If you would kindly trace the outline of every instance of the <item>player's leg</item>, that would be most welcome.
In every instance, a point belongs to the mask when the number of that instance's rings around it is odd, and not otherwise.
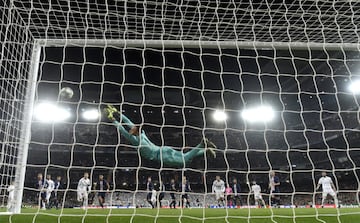
[[[333,198],[334,199],[334,203],[337,209],[339,206],[339,204],[337,196],[335,192],[335,191],[332,190],[330,193],[330,194]]]
[[[217,205],[220,206],[220,200],[219,202],[220,198],[219,194],[216,190],[215,192],[215,198],[217,202]]]
[[[42,192],[41,195],[41,207],[44,211],[46,208],[46,192]]]
[[[215,144],[208,139],[206,138],[204,138],[198,145],[193,148],[198,149],[195,151],[198,151],[198,155],[197,156],[203,155],[205,151],[206,152],[210,154],[209,155],[215,158],[216,156],[215,149],[217,148]]]
[[[98,200],[100,207],[104,208],[103,207],[103,203],[102,198],[99,192],[98,196]]]
[[[50,208],[50,204],[51,192],[46,192],[46,198],[45,199],[47,208]]]
[[[14,202],[13,199],[14,199],[13,196],[9,195],[7,203],[7,210],[8,212],[12,212],[13,202]]]
[[[266,208],[266,204],[263,198],[262,199],[262,195],[260,195],[259,198],[260,202],[264,208]]]
[[[49,200],[48,208],[53,208],[51,207],[55,206],[55,199],[56,199],[54,195],[56,194],[53,192],[51,192]]]
[[[172,200],[170,204],[170,209],[172,206],[175,210],[176,206],[176,200],[175,195],[176,194],[172,193],[169,195],[171,196],[171,200]]]
[[[230,207],[231,206],[230,202],[231,204],[231,199],[230,195],[226,195],[225,198],[225,202],[227,207]]]
[[[186,207],[188,208],[192,207],[191,206],[190,200],[187,193],[186,196]]]
[[[77,193],[77,200],[78,202],[82,202],[83,199],[82,192],[78,190]]]
[[[235,208],[237,206],[236,199],[237,196],[233,195],[232,198],[232,204]]]
[[[223,192],[221,194],[221,202],[223,207],[226,207],[225,198],[225,196]]]
[[[54,195],[54,205],[57,210],[59,205],[60,196],[59,192],[56,192]]]
[[[186,195],[181,195],[181,197],[180,204],[181,208],[184,208],[185,196]]]
[[[275,196],[275,192],[273,191],[271,191],[270,196],[270,205],[273,206],[276,204],[275,199],[276,199]]]
[[[238,193],[237,198],[239,207],[240,206],[242,205],[241,197]]]
[[[152,206],[150,207],[154,208],[154,206],[151,200],[152,196],[152,193],[151,192],[147,194],[147,202]]]
[[[218,203],[218,206],[220,207],[224,206],[223,205],[222,195],[220,191],[217,191],[216,194],[216,199]]]
[[[188,197],[188,195],[187,194],[183,194],[182,196],[181,203],[181,207],[183,208],[186,207],[184,208],[189,207],[190,207],[190,203]]]
[[[322,199],[321,206],[324,207],[324,204],[328,194],[326,191],[323,191],[322,195]]]
[[[276,201],[276,205],[279,206],[280,206],[281,200],[279,192],[278,191],[275,197]]]
[[[186,163],[190,163],[194,158],[201,156],[203,156],[206,151],[211,157],[215,158],[216,156],[215,150],[213,149],[216,149],[216,146],[211,142],[207,139],[205,138],[203,141],[189,151],[184,154],[184,159]]]
[[[83,193],[83,207],[85,210],[88,206],[88,202],[89,198],[88,193],[89,192],[85,191]]]

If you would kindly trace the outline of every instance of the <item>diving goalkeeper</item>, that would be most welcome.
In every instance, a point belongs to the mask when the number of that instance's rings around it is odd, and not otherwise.
[[[149,160],[159,162],[163,161],[164,165],[171,166],[181,167],[190,163],[194,158],[198,157],[203,156],[205,152],[208,152],[210,156],[215,157],[216,155],[214,150],[216,146],[206,138],[199,144],[188,152],[184,153],[173,148],[169,146],[158,146],[151,142],[146,135],[144,131],[140,131],[138,127],[133,123],[124,115],[119,112],[115,107],[109,105],[108,107],[104,109],[107,116],[115,125],[123,136],[133,145],[139,147],[140,156]],[[118,121],[114,116],[119,116]]]

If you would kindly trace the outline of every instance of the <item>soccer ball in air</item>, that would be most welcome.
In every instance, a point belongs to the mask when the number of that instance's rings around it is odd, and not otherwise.
[[[69,87],[65,87],[61,89],[59,94],[60,96],[60,98],[65,99],[70,99],[72,98],[74,93],[73,90]]]

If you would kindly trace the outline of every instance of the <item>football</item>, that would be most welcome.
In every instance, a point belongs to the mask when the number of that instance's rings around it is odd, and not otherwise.
[[[59,94],[60,96],[60,98],[65,99],[70,99],[72,98],[74,93],[73,90],[69,87],[65,87],[61,89]]]

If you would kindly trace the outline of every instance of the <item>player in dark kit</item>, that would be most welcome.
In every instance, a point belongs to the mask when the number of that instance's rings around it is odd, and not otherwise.
[[[103,175],[99,175],[99,179],[98,181],[94,183],[94,190],[98,192],[98,197],[99,205],[103,208],[104,206],[106,193],[109,191],[110,187],[109,183],[105,180]]]
[[[171,190],[170,194],[171,200],[172,200],[170,204],[170,208],[174,208],[175,210],[176,206],[176,201],[175,192],[177,192],[176,183],[175,185],[175,180],[173,179],[171,179],[170,184],[170,192]]]
[[[241,203],[241,199],[240,195],[241,189],[240,185],[237,181],[237,179],[233,179],[233,183],[231,187],[232,188],[233,198],[233,206],[237,207],[239,205],[240,207]]]
[[[165,186],[162,181],[161,183],[160,181],[159,192],[158,201],[157,206],[161,208],[162,208],[162,200],[164,199],[165,195]]]
[[[45,183],[43,178],[43,174],[42,173],[38,173],[37,177],[37,181],[35,187],[38,191],[37,196],[39,207],[39,208],[46,209],[46,192],[44,186],[45,188]]]
[[[280,195],[279,197],[280,189],[280,181],[278,175],[277,177],[275,171],[271,171],[270,173],[269,180],[269,185],[271,198],[271,202],[270,202],[272,206],[279,206],[280,204]]]
[[[182,191],[181,192],[181,207],[184,208],[184,203],[186,204],[185,207],[189,208],[190,206],[190,201],[188,196],[188,192],[191,192],[191,188],[189,183],[186,177],[184,175],[183,180],[181,186]]]
[[[148,177],[146,186],[147,194],[147,202],[152,206],[150,207],[154,208],[154,205],[152,201],[152,195],[154,188],[151,177]]]
[[[61,176],[57,176],[56,180],[55,181],[53,195],[54,193],[53,198],[54,198],[53,202],[53,206],[54,205],[56,209],[58,209],[59,203],[61,200],[62,195],[60,191],[62,188],[63,190],[62,181],[61,183],[62,178]]]

